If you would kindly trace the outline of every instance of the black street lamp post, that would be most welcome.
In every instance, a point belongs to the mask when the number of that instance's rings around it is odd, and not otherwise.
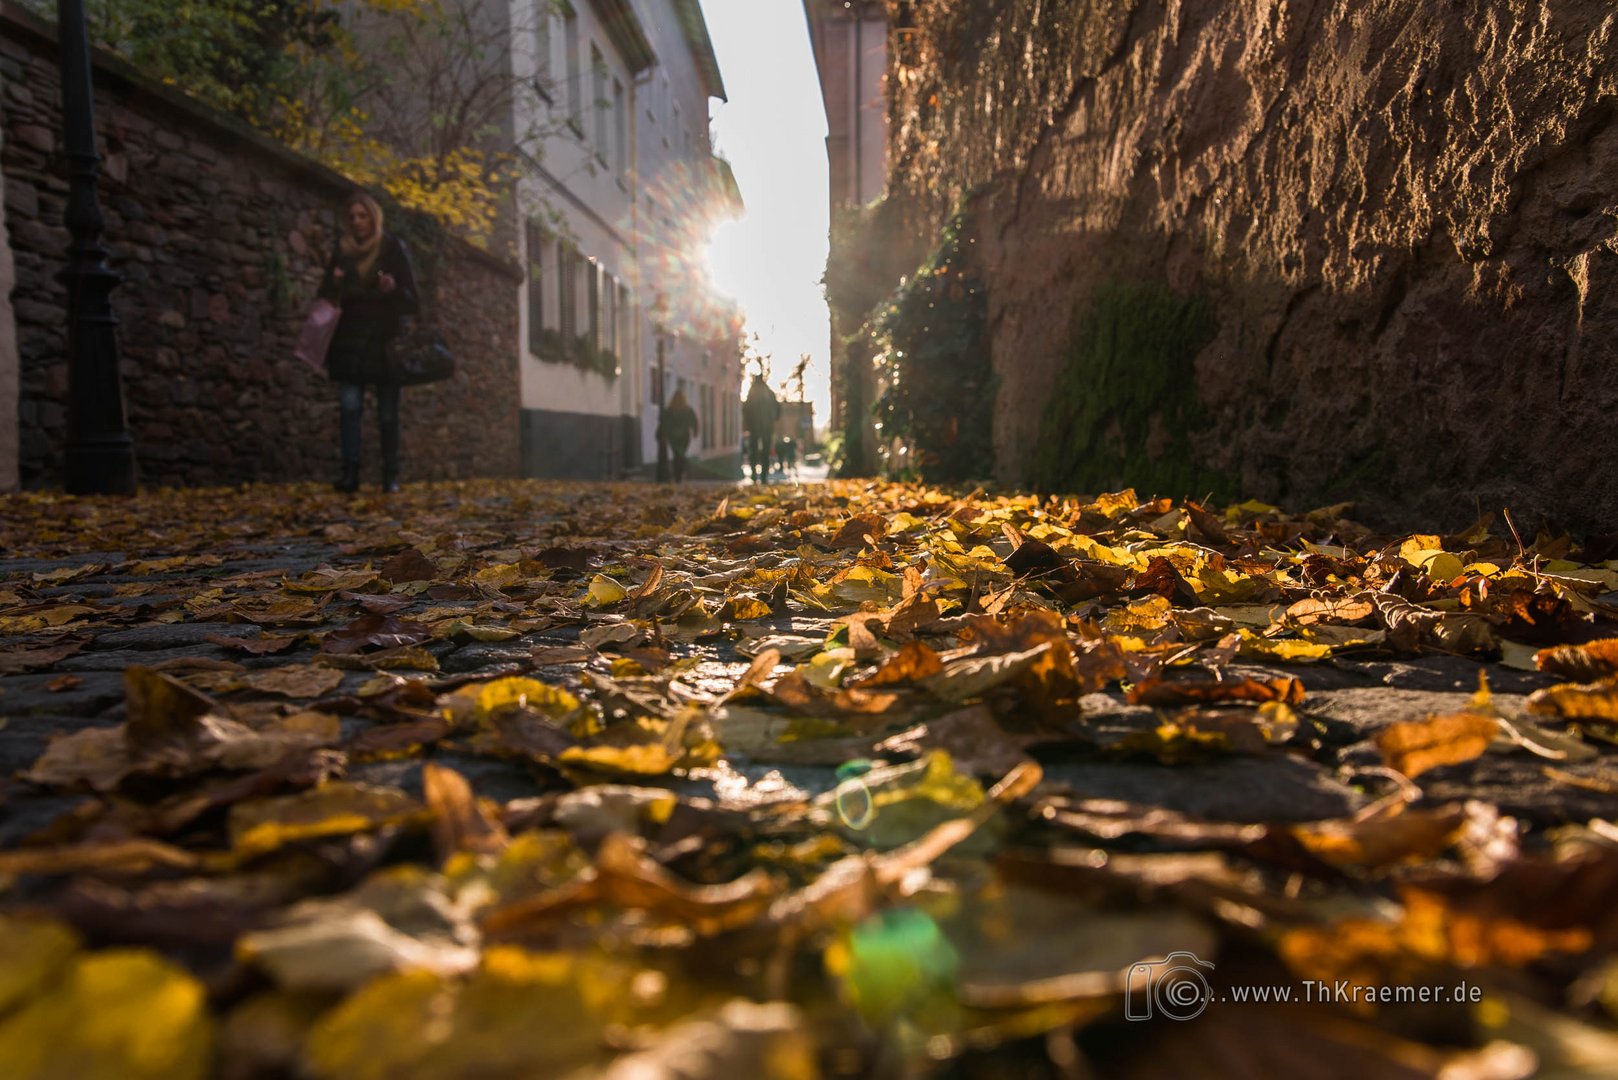
[[[670,478],[668,441],[664,433],[664,412],[667,396],[667,364],[666,360],[667,344],[667,333],[660,324],[656,329],[656,344],[658,371],[657,388],[657,440],[656,481],[667,482]]]
[[[121,278],[106,265],[107,252],[101,242],[104,220],[96,193],[101,161],[95,146],[92,77],[83,0],[57,0],[64,137],[70,173],[70,189],[65,218],[70,234],[67,268],[62,276],[68,295],[67,351],[69,367],[69,416],[64,479],[67,492],[75,494],[133,494],[136,487],[133,441],[127,426],[121,382],[117,321],[111,309],[110,294]]]

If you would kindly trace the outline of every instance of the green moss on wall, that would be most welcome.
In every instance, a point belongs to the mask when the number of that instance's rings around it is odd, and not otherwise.
[[[1211,307],[1202,297],[1179,298],[1162,286],[1111,281],[1098,289],[1074,316],[1066,361],[1045,410],[1031,478],[1038,490],[1092,492],[1135,487],[1140,493],[1198,497],[1210,493],[1222,498],[1236,493],[1226,477],[1197,463],[1188,434],[1204,422],[1196,395],[1194,359],[1218,328]]]

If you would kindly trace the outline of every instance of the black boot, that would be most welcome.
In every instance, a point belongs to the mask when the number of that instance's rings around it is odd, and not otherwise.
[[[381,446],[383,462],[382,489],[385,493],[396,493],[400,491],[400,485],[398,480],[399,470],[399,436],[396,428],[391,430],[385,425],[381,433]]]
[[[359,464],[346,464],[342,466],[341,476],[334,486],[337,491],[343,493],[354,493],[358,491],[359,485]]]

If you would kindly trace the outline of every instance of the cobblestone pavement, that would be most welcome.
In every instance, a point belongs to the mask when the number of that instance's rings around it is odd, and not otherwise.
[[[593,821],[633,822],[600,801],[668,791],[699,822],[648,834],[657,863],[699,882],[728,882],[749,865],[716,836],[745,821],[754,845],[836,806],[828,831],[839,850],[884,851],[917,839],[893,798],[964,811],[995,780],[1034,765],[1038,785],[1004,796],[1048,829],[1018,854],[1078,842],[1099,859],[1239,851],[1255,863],[1251,914],[1197,916],[1237,922],[1302,895],[1309,918],[1395,895],[1407,868],[1452,875],[1548,854],[1567,837],[1611,846],[1618,785],[1609,728],[1550,720],[1538,703],[1567,676],[1534,669],[1533,650],[1610,634],[1615,567],[1579,561],[1570,542],[1541,537],[1546,552],[1513,560],[1500,536],[1374,538],[1345,521],[1292,519],[1254,503],[1225,513],[1126,496],[1059,505],[872,485],[602,486],[494,482],[412,486],[401,496],[342,497],[314,485],[152,493],[128,502],[31,495],[0,502],[0,903],[61,914],[94,943],[175,943],[173,926],[105,892],[128,885],[131,836],[253,865],[233,815],[335,777],[408,800],[447,821],[440,768],[464,778],[499,837],[536,822],[592,852],[609,826],[577,827],[560,807],[591,791]],[[186,953],[221,1014],[237,1006],[244,959]],[[1433,717],[1484,723],[1487,734],[1469,750],[1447,736],[1402,757],[1388,733],[1427,739]],[[313,891],[348,889],[384,855],[348,847],[338,861],[363,863]],[[851,825],[844,799],[856,777],[877,821]],[[217,944],[286,916],[251,907]],[[885,782],[926,766],[916,794],[887,796]],[[231,746],[259,770],[229,782]],[[266,743],[289,748],[284,762],[262,757]]]
[[[635,544],[622,535],[622,503],[637,508],[630,518],[667,521],[710,512],[730,490],[716,484],[680,489],[644,486],[584,487],[562,494],[536,486],[514,499],[505,489],[446,486],[402,504],[375,495],[345,502],[314,486],[258,490],[246,500],[232,492],[177,496],[181,514],[201,514],[172,538],[152,529],[113,533],[142,543],[113,550],[81,550],[117,519],[116,504],[104,504],[75,536],[83,509],[69,500],[55,536],[16,543],[38,553],[0,559],[0,587],[21,590],[30,604],[83,609],[61,626],[13,636],[13,646],[75,646],[71,656],[22,671],[0,667],[0,774],[26,769],[54,734],[125,719],[123,672],[133,664],[185,672],[260,671],[319,660],[320,630],[366,611],[362,592],[301,590],[318,603],[320,617],[259,624],[221,604],[199,614],[196,595],[228,583],[245,591],[378,565],[430,528],[454,526],[446,555],[463,563],[445,579],[472,580],[483,569],[551,544],[574,544],[587,560],[549,572],[560,584],[587,578],[586,567],[610,566]],[[1379,760],[1369,739],[1388,723],[1463,709],[1485,671],[1501,707],[1519,713],[1528,694],[1556,683],[1554,676],[1442,653],[1393,659],[1360,653],[1306,666],[1238,663],[1227,669],[1232,677],[1300,676],[1309,692],[1305,710],[1342,748],[1342,762],[1374,766]],[[1328,818],[1357,806],[1363,797],[1317,768],[1274,771],[1237,759],[1189,765],[1123,764],[1056,766],[1057,774],[1095,795],[1204,815],[1244,820]],[[1618,777],[1607,759],[1571,765],[1529,754],[1488,759],[1440,781],[1443,797],[1478,797],[1541,827],[1612,812]],[[576,689],[589,662],[544,663],[545,651],[575,646],[588,626],[618,623],[622,616],[578,607],[493,643],[461,632],[425,644],[439,668],[434,686],[527,672]],[[737,642],[772,635],[824,635],[833,621],[812,613],[783,613],[669,645],[674,655],[696,661],[683,677],[687,685],[724,691],[750,661],[736,651]],[[9,812],[0,819],[0,843],[16,842],[72,797],[43,797],[12,781]],[[446,583],[466,595],[443,599],[420,594],[390,612],[405,618],[430,608],[436,615],[488,613],[498,591]],[[1084,699],[1090,724],[1146,724],[1153,710],[1127,706],[1114,690]],[[510,798],[531,788],[521,768],[484,762],[474,769],[495,793]],[[296,635],[290,648],[270,656],[245,655],[219,639]],[[793,782],[816,794],[836,783],[832,767],[791,768]],[[341,699],[375,672],[348,670],[330,696]],[[1581,788],[1546,779],[1547,764],[1591,783]],[[377,770],[410,785],[420,763]],[[798,487],[765,485],[763,498],[792,497]],[[207,518],[206,504],[216,501],[229,517]],[[746,772],[747,760],[732,756],[729,763]],[[27,529],[29,519],[16,517],[10,528]]]

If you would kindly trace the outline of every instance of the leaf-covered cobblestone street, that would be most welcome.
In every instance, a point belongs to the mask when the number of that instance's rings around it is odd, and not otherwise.
[[[127,501],[24,494],[0,500],[0,1053],[7,1077],[976,1077],[1246,1075],[1513,1077],[1593,1074],[1618,1060],[1618,767],[1618,564],[1611,551],[1487,518],[1457,535],[1374,535],[1333,507],[1296,518],[1255,502],[1220,508],[1117,493],[1086,502],[877,484],[670,488],[491,482],[411,486],[403,495],[349,499],[312,485],[155,492]]]

